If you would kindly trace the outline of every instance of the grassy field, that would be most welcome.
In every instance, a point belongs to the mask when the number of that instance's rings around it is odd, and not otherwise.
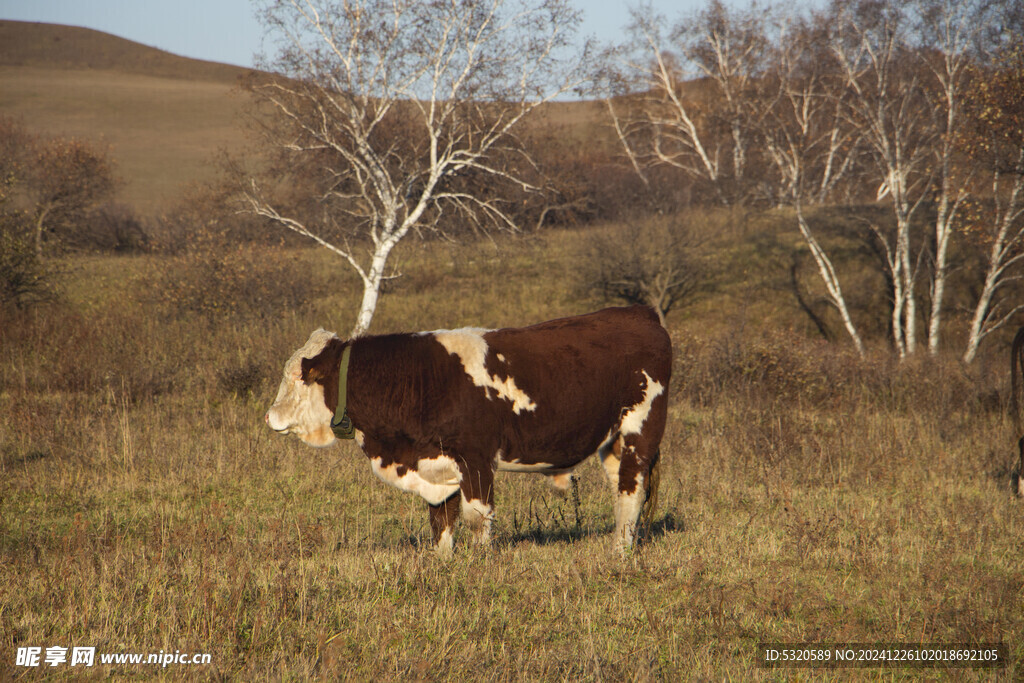
[[[784,292],[766,285],[758,263],[695,306],[669,317],[676,355],[659,511],[640,549],[625,561],[611,553],[612,498],[596,461],[583,466],[578,505],[533,476],[499,473],[494,546],[485,550],[461,544],[449,563],[431,555],[425,503],[375,480],[363,456],[349,445],[319,451],[269,432],[262,423],[285,359],[319,325],[345,332],[353,319],[358,284],[327,253],[296,249],[237,260],[242,291],[261,298],[255,309],[224,295],[222,309],[193,310],[177,296],[201,273],[185,256],[76,257],[66,260],[64,301],[24,313],[5,312],[0,334],[0,678],[70,677],[76,668],[15,667],[17,647],[96,647],[96,653],[209,652],[209,665],[95,665],[92,674],[198,679],[657,680],[905,679],[1020,679],[1024,651],[1024,504],[1011,496],[1012,436],[1004,405],[1008,383],[1001,353],[966,371],[953,361],[895,364],[883,349],[861,363],[842,344],[814,341]],[[400,257],[402,273],[379,308],[373,331],[515,325],[597,308],[572,282],[581,234],[554,232],[512,242],[406,247]],[[1013,662],[1004,670],[759,669],[758,642],[1006,642]],[[755,259],[738,247],[729,259]]]

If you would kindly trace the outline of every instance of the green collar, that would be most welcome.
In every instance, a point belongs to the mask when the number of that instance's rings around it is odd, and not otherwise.
[[[342,439],[354,439],[355,428],[346,413],[347,399],[347,377],[351,347],[351,345],[347,345],[343,351],[339,372],[338,393],[338,400],[336,410],[331,422],[331,428],[337,438]]]

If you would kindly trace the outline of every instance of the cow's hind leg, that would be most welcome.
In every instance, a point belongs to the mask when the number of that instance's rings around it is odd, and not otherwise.
[[[487,546],[490,542],[494,505],[493,485],[494,481],[494,472],[489,469],[463,472],[463,479],[461,483],[461,503],[463,520],[472,533],[475,542]]]
[[[1018,469],[1018,496],[1024,497],[1024,436],[1021,436],[1018,442],[1020,457]]]
[[[438,505],[432,505],[428,503],[430,522],[435,550],[439,556],[447,557],[452,555],[454,542],[454,524],[458,517],[461,500],[461,495],[457,492]]]
[[[659,448],[665,425],[667,406],[664,394],[655,398],[648,414],[639,431],[622,434],[618,449],[619,463],[615,509],[616,526],[615,531],[615,541],[617,549],[624,554],[632,548],[641,514],[646,508],[647,516],[654,512],[651,508],[656,499],[657,475],[656,467],[660,456]]]

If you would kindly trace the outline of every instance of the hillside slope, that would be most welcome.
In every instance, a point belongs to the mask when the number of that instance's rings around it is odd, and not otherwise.
[[[183,57],[137,43],[108,33],[86,28],[53,24],[4,20],[0,19],[0,66],[39,67],[74,69],[112,70],[149,76],[223,82],[231,84],[248,70],[235,66]]]
[[[0,115],[16,116],[32,131],[81,137],[109,146],[124,184],[118,198],[144,215],[155,215],[178,198],[183,183],[208,180],[216,174],[210,162],[219,149],[240,150],[244,144],[242,120],[247,98],[237,90],[238,79],[247,72],[239,67],[185,58],[91,29],[45,24],[0,20]]]
[[[124,183],[118,198],[144,216],[155,216],[179,199],[183,183],[208,181],[217,174],[212,162],[221,149],[239,153],[246,145],[244,117],[250,100],[237,86],[248,70],[233,66],[185,58],[95,30],[60,25],[0,20],[0,114],[19,118],[31,131],[81,137],[109,147]],[[580,145],[615,144],[604,121],[604,107],[597,102],[557,102],[546,104],[532,119],[531,124]]]

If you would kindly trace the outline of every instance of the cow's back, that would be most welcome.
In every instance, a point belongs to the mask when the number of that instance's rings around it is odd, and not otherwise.
[[[551,321],[528,327],[498,330],[483,335],[488,347],[486,370],[495,378],[511,382],[535,406],[532,410],[508,411],[507,406],[495,405],[498,410],[506,410],[505,428],[507,457],[529,461],[555,457],[574,459],[589,456],[605,440],[625,410],[642,402],[648,381],[658,382],[667,391],[671,372],[671,342],[653,310],[640,306],[607,309],[582,316]]]

